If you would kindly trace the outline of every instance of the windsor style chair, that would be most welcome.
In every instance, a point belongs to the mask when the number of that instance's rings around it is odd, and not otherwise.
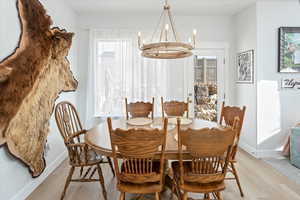
[[[178,116],[183,117],[186,112],[186,117],[189,118],[189,98],[187,98],[187,102],[172,101],[164,102],[164,101],[163,97],[161,97],[162,115],[163,119],[165,116],[165,115],[169,117],[175,117],[173,116],[180,117]]]
[[[191,129],[181,129],[180,124],[180,120],[179,118],[177,124],[178,134],[178,145],[179,161],[178,161],[172,163],[173,177],[172,199],[174,191],[177,191],[177,196],[181,196],[183,200],[188,200],[188,192],[199,193],[203,193],[206,200],[210,200],[211,195],[216,199],[221,200],[223,199],[221,193],[225,188],[224,180],[226,175],[228,165],[233,143],[236,133],[236,131],[231,128],[220,129],[216,128],[211,129],[207,128],[197,130]],[[193,159],[186,161],[183,160],[183,151],[188,151]],[[183,191],[183,194],[180,192]]]
[[[131,116],[131,118],[142,117],[148,118],[151,112],[151,118],[154,119],[154,98],[152,98],[152,103],[148,102],[140,102],[128,103],[128,99],[126,98],[125,97],[126,113],[126,117],[127,121]]]
[[[242,108],[236,107],[225,106],[225,102],[223,102],[222,107],[220,119],[219,123],[222,125],[223,124],[230,126],[235,128],[237,133],[235,140],[235,142],[233,148],[232,153],[230,156],[230,160],[229,167],[228,171],[232,173],[234,176],[234,178],[226,178],[226,180],[236,180],[241,196],[243,197],[244,195],[240,181],[237,170],[235,166],[237,162],[236,157],[238,149],[239,139],[240,141],[241,130],[243,125],[246,108],[244,105]],[[234,121],[238,119],[239,121],[238,126],[234,124]]]
[[[120,200],[125,200],[125,193],[142,194],[155,193],[155,199],[160,200],[160,192],[163,190],[164,182],[165,150],[168,119],[164,120],[163,130],[155,129],[131,129],[127,130],[117,129],[113,130],[112,125],[111,118],[108,118],[108,126],[111,140],[112,154],[114,161],[115,170],[117,178],[117,188],[121,193]],[[160,160],[154,159],[154,157],[160,151]],[[120,162],[122,166],[118,166]]]
[[[107,196],[102,171],[100,165],[108,162],[114,175],[114,172],[111,160],[107,156],[107,161],[104,161],[103,157],[95,153],[84,141],[83,137],[87,131],[83,129],[83,127],[77,112],[75,108],[71,103],[67,102],[61,102],[56,106],[55,111],[55,116],[58,128],[63,138],[69,154],[69,163],[71,167],[61,197],[62,200],[65,197],[66,191],[71,181],[72,182],[100,182],[104,199],[107,200]],[[72,179],[73,175],[76,168],[80,168],[80,177],[77,179]],[[97,171],[99,178],[93,178]]]

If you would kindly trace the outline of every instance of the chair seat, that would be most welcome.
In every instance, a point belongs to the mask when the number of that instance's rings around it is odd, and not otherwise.
[[[154,161],[152,167],[152,172],[148,173],[142,171],[145,170],[143,164],[139,162],[137,164],[136,169],[133,169],[132,173],[125,172],[125,165],[130,161],[124,161],[126,162],[122,163],[121,169],[120,180],[123,182],[133,183],[135,184],[148,183],[152,183],[159,182],[161,177],[160,174],[160,162],[158,161]],[[127,166],[130,166],[130,163],[128,163],[129,165]],[[137,171],[135,170],[138,169]]]
[[[179,184],[179,187],[183,190],[188,192],[203,193],[209,193],[214,192],[221,191],[225,189],[225,185],[223,180],[221,181],[214,181],[217,180],[222,177],[220,177],[213,175],[212,176],[212,182],[209,182],[209,175],[203,176],[199,175],[199,178],[207,179],[202,181],[207,183],[191,182],[189,182],[185,181],[183,185]],[[178,161],[174,162],[172,162],[172,169],[174,174],[174,178],[178,180],[179,182],[180,176],[180,166]],[[185,176],[186,175],[190,176],[191,162],[189,161],[183,163],[184,171],[186,172]]]
[[[189,192],[200,193],[209,193],[221,191],[225,190],[225,185],[223,180],[222,182],[216,183],[218,182],[208,184],[204,184],[190,183],[185,183],[184,185],[180,185],[180,188],[185,191]]]
[[[140,194],[144,194],[160,192],[163,190],[163,185],[159,184],[158,182],[156,183],[151,183],[137,184],[125,182],[122,182],[117,185],[118,190],[119,190],[122,192],[129,193]]]
[[[122,163],[121,170],[120,178],[121,182],[117,185],[118,189],[122,192],[134,193],[139,194],[143,194],[161,192],[163,188],[163,184],[160,184],[160,162],[158,161],[154,161],[153,164],[151,173],[125,173],[125,166],[126,162]],[[142,170],[144,166],[139,166],[139,164],[137,164],[136,168]]]
[[[77,162],[73,163],[71,161],[71,165],[76,166],[80,166],[85,165],[89,166],[90,165],[94,165],[102,162],[103,160],[102,156],[99,155],[92,150],[90,149],[86,152],[82,151],[80,154],[80,160],[79,162],[76,158]],[[87,163],[85,160],[87,157]]]

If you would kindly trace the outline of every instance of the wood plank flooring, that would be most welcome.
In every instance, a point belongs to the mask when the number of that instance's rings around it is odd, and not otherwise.
[[[240,151],[238,158],[239,161],[237,166],[240,176],[245,195],[245,197],[241,198],[237,187],[234,181],[226,181],[227,189],[223,192],[224,200],[300,200],[300,186],[293,182],[283,175],[278,172],[269,165],[262,161],[254,158],[249,155],[244,151]],[[62,191],[69,168],[67,160],[65,161],[26,199],[29,200],[54,200],[59,199]],[[71,183],[67,191],[65,200],[99,200],[103,199],[99,183]],[[103,166],[104,177],[106,182],[106,187],[108,194],[108,200],[118,200],[119,194],[116,190],[115,185],[116,181],[112,176],[111,172],[108,166]],[[167,191],[162,194],[162,200],[170,200],[169,191]],[[136,199],[134,195],[128,195],[125,199]],[[201,199],[202,196],[191,194],[192,197]],[[148,195],[143,199],[153,199],[153,195]]]

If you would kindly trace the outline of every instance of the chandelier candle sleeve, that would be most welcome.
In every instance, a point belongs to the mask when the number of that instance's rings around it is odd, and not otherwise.
[[[168,34],[169,28],[169,24],[166,24],[165,27],[165,40],[167,43],[168,39]]]
[[[196,39],[197,31],[195,28],[193,31],[193,45],[195,49],[196,43]]]
[[[138,45],[140,49],[141,46],[141,32],[138,32]]]

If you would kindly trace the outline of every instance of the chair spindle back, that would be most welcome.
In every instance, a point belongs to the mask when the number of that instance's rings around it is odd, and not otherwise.
[[[128,100],[129,99],[125,98],[126,112],[126,118],[128,121],[129,117],[135,118],[138,117],[143,117],[148,118],[151,112],[151,117],[153,120],[154,116],[154,98],[152,98],[152,103],[148,102],[141,102],[129,103],[128,105]]]
[[[180,119],[178,119],[178,146],[179,150],[180,176],[180,181],[182,185],[185,182],[209,183],[214,182],[223,181],[225,177],[230,155],[236,132],[236,131],[231,128],[220,129],[216,128],[211,128],[213,129],[206,128],[198,130],[190,129],[184,129],[184,130],[180,128]],[[183,161],[182,153],[185,149],[189,152],[192,158],[188,167],[183,166],[185,165]]]
[[[164,102],[163,97],[161,97],[162,113],[162,117],[164,118],[166,113],[167,116],[170,116],[183,117],[186,112],[186,117],[189,118],[189,98],[187,98],[187,102],[183,102],[175,101]]]
[[[89,156],[87,152],[88,152],[88,147],[87,145],[83,143],[83,138],[81,138],[81,135],[85,133],[85,130],[83,130],[81,122],[79,118],[79,116],[74,106],[69,102],[64,101],[58,104],[55,109],[55,116],[57,124],[57,125],[67,147],[69,153],[70,163],[74,165],[83,165],[88,163]]]
[[[125,130],[117,129],[113,130],[112,125],[111,119],[108,117],[108,125],[111,139],[112,151],[114,162],[116,174],[119,182],[141,183],[154,182],[158,182],[162,183],[163,179],[164,155],[166,143],[167,125],[167,119],[164,120],[164,126],[163,130],[155,129],[148,130],[144,129],[133,129]],[[154,161],[154,157],[160,151],[160,162],[159,167]],[[120,170],[119,166],[119,160],[123,163],[123,164]]]
[[[221,124],[225,123],[225,125],[233,127],[235,118],[238,117],[240,122],[239,125],[238,130],[239,128],[239,132],[241,131],[244,119],[246,108],[244,105],[242,109],[238,107],[225,106],[225,102],[223,102],[222,107],[220,119],[219,123]]]
[[[223,123],[227,126],[230,126],[237,130],[237,133],[234,146],[233,147],[232,159],[235,159],[236,154],[238,149],[238,145],[240,137],[243,124],[246,110],[246,107],[244,106],[243,105],[242,109],[238,107],[225,106],[225,102],[223,102],[222,107],[220,119],[219,123],[222,125]],[[238,120],[238,124],[235,124],[235,121]]]
[[[64,101],[64,102],[59,103],[56,107],[55,112],[55,116],[57,123],[59,129],[61,134],[65,141],[69,138],[73,136],[75,134],[83,130],[81,122],[78,114],[75,107],[69,102]],[[80,143],[80,137],[76,137],[78,143],[79,141]]]

